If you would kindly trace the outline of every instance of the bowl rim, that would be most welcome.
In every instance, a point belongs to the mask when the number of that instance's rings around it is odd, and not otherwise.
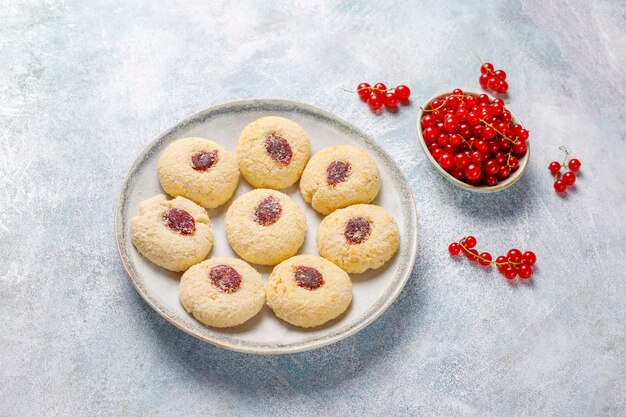
[[[420,145],[427,158],[442,176],[458,187],[475,192],[484,193],[496,192],[504,189],[512,185],[519,180],[527,168],[530,156],[530,145],[527,141],[527,151],[525,156],[519,159],[520,164],[518,170],[506,180],[500,182],[494,186],[487,186],[485,185],[477,186],[469,184],[457,179],[441,167],[431,154],[424,139],[421,126],[421,121],[425,113],[424,109],[433,99],[440,99],[445,96],[452,94],[452,90],[436,95],[428,99],[420,108],[418,112],[416,127]],[[484,93],[492,103],[496,98],[488,93],[462,89],[463,93],[477,96]],[[509,109],[511,113],[512,121],[521,125],[521,120]]]

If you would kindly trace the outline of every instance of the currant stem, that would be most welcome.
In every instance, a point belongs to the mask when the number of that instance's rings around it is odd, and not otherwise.
[[[524,262],[523,261],[519,262],[514,262],[510,261],[504,262],[499,263],[493,260],[489,260],[479,255],[476,255],[477,258],[485,262],[496,265],[498,267],[502,265],[510,265],[514,267],[516,267],[523,264]],[[467,253],[469,253],[469,249],[464,246],[463,242],[465,238],[464,236],[459,242],[458,242],[462,249]]]
[[[565,168],[567,167],[566,163],[569,155],[570,155],[570,153],[569,149],[565,146],[561,146],[560,145],[559,150],[562,150],[565,154],[565,156],[563,161],[561,164],[562,167]],[[560,172],[560,171],[555,174],[554,179],[555,181],[562,175]]]
[[[514,140],[511,139],[503,133],[497,130],[493,125],[489,123],[484,119],[480,119],[480,120],[485,126],[489,126],[490,127],[504,138],[508,140],[513,144],[516,144],[519,138],[515,137],[517,138]]]

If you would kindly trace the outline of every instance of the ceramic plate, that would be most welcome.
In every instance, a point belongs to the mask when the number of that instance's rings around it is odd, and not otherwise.
[[[163,317],[181,329],[198,338],[227,349],[258,354],[281,354],[308,350],[336,342],[362,329],[378,317],[394,300],[401,291],[410,275],[414,263],[417,244],[417,215],[410,185],[394,161],[366,134],[328,112],[306,104],[281,100],[247,100],[218,105],[199,112],[156,137],[142,150],[131,167],[121,188],[115,216],[115,233],[120,256],[131,282],[143,299]],[[138,213],[138,205],[143,200],[163,192],[159,184],[156,172],[157,159],[167,145],[180,138],[198,136],[216,141],[234,154],[239,135],[244,126],[258,118],[275,114],[291,119],[302,125],[311,138],[312,154],[326,147],[339,144],[351,144],[362,148],[374,158],[381,172],[381,192],[373,203],[385,207],[395,216],[400,232],[400,248],[394,258],[380,269],[351,275],[353,283],[353,300],[347,311],[338,318],[320,327],[312,329],[301,329],[279,320],[266,305],[257,316],[237,328],[219,329],[205,327],[188,314],[178,300],[178,287],[180,274],[167,271],[154,265],[142,257],[133,246],[130,239],[130,219]],[[300,253],[318,255],[315,234],[322,217],[303,201],[297,185],[283,190],[304,209],[307,217],[307,235]],[[215,234],[215,244],[209,256],[236,256],[226,241],[224,229],[224,215],[232,200],[218,208],[208,210]],[[249,191],[251,187],[242,177],[233,199]],[[271,268],[255,265],[267,282]]]

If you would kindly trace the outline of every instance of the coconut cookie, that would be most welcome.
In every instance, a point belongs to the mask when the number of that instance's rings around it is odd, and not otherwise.
[[[317,246],[320,254],[325,258],[350,273],[361,273],[369,269],[375,269],[380,267],[393,257],[399,246],[399,236],[398,227],[392,215],[385,209],[379,206],[364,204],[357,204],[335,211],[323,219],[317,230]]]
[[[376,196],[380,188],[380,174],[375,162],[369,155],[359,148],[348,145],[341,145],[322,149],[311,158],[304,171],[300,183],[300,190],[305,202],[310,203],[315,210],[324,215],[328,214],[337,209],[360,203],[370,203]]]
[[[308,135],[300,125],[293,121],[285,118],[272,116],[261,118],[247,125],[244,129],[240,137],[237,148],[237,160],[243,176],[253,187],[260,188],[284,189],[298,181],[310,156],[310,141]]]
[[[169,145],[163,152],[158,162],[157,171],[162,188],[169,194],[173,196],[183,196],[207,208],[214,208],[228,201],[236,189],[239,179],[239,171],[235,156],[225,150],[221,145],[206,139],[193,137],[178,140]]]
[[[318,256],[306,255],[299,255],[291,258],[281,263],[274,268],[269,279],[266,290],[267,303],[278,317],[294,325],[307,328],[321,325],[341,315],[348,307],[352,298],[352,284],[347,273],[332,263]]]
[[[132,243],[143,256],[155,264],[172,271],[183,271],[205,259],[212,247],[214,239],[211,223],[205,209],[183,197],[179,197],[169,200],[161,194],[141,202],[139,206],[139,215],[132,218],[130,227]]]
[[[193,266],[182,275],[179,287],[179,298],[185,309],[199,321],[205,325],[219,328],[236,326],[245,322],[257,314],[263,306],[265,301],[265,291],[261,276],[256,270],[242,260],[230,258],[212,258]]]
[[[274,190],[264,189],[256,189],[245,194],[234,201],[227,211],[225,218],[225,229],[227,238],[232,248],[240,257],[249,262],[262,265],[274,265],[294,255],[303,244],[306,232],[306,218],[301,208],[285,194]]]

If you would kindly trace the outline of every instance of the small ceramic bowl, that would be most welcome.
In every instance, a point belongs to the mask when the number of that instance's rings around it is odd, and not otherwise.
[[[514,172],[506,180],[498,182],[495,186],[477,185],[479,186],[472,185],[459,180],[454,177],[441,167],[431,154],[425,141],[422,133],[421,120],[428,113],[423,110],[433,99],[441,99],[453,92],[446,92],[430,98],[420,109],[417,120],[417,131],[420,144],[429,161],[441,175],[458,187],[475,192],[487,193],[499,191],[508,187],[520,179],[527,167],[530,155],[530,143],[527,142],[528,147],[525,156],[519,159],[519,168]],[[463,90],[465,94],[478,96],[485,93],[480,93],[471,91]],[[514,123],[521,124],[521,122],[511,111],[512,120]],[[490,102],[496,99],[488,94]]]

